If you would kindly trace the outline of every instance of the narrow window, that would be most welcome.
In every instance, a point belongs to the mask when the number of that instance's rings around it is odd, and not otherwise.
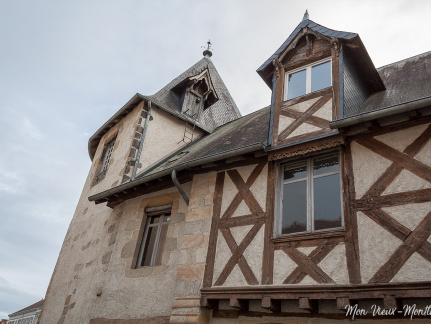
[[[338,153],[316,157],[311,158],[292,164],[288,164],[282,165],[281,181],[279,234],[288,234],[303,233],[340,228],[343,226],[341,202],[340,170]]]
[[[328,60],[323,62],[321,61],[308,66],[302,68],[298,70],[291,71],[286,73],[286,79],[284,100],[289,100],[303,95],[329,87],[332,85],[331,61]]]
[[[156,266],[161,264],[162,255],[165,241],[170,219],[170,211],[157,212],[159,213],[149,214],[147,212],[147,219],[144,233],[139,255],[138,260],[137,267]]]
[[[108,168],[111,157],[115,143],[115,139],[108,143],[108,144],[106,148],[105,156],[104,157],[103,164],[101,172],[104,172]]]

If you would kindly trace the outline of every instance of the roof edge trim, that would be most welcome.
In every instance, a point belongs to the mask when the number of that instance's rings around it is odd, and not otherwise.
[[[173,170],[180,171],[187,168],[193,167],[212,162],[224,159],[243,154],[251,153],[260,150],[264,151],[264,144],[259,142],[253,144],[242,147],[241,148],[227,151],[214,155],[212,155],[197,159],[182,163],[166,169],[162,171],[137,179],[134,181],[126,183],[110,189],[89,197],[88,198],[89,201],[95,201],[100,200],[109,196],[147,182],[158,178],[163,176],[170,175]]]
[[[357,125],[361,123],[378,119],[395,115],[401,113],[423,108],[431,106],[431,96],[422,98],[402,103],[392,106],[385,107],[371,112],[366,112],[347,118],[333,121],[329,123],[330,129],[337,129]]]

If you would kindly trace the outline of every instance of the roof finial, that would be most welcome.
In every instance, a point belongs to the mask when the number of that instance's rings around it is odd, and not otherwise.
[[[209,58],[210,57],[212,56],[211,47],[212,44],[211,43],[209,39],[207,43],[207,47],[206,49],[203,53],[204,56]]]
[[[308,11],[307,9],[303,17],[302,21],[310,19],[309,18],[309,16]]]

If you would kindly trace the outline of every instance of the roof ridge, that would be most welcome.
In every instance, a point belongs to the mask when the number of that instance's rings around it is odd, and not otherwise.
[[[431,50],[413,56],[390,63],[387,64],[379,67],[375,69],[379,70],[392,65],[400,63],[404,61],[406,61],[422,55],[429,53],[431,53]]]

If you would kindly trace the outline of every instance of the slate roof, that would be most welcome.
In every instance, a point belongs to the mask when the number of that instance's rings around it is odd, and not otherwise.
[[[17,315],[21,313],[35,309],[40,308],[43,306],[44,301],[43,299],[35,303],[20,310],[8,315],[10,317]]]
[[[181,74],[156,93],[148,97],[157,104],[158,103],[176,112],[177,112],[181,109],[179,96],[170,90],[185,79],[196,75],[208,68],[211,79],[219,100],[208,108],[204,110],[199,123],[203,128],[209,132],[211,132],[217,127],[242,116],[223,81],[216,69],[210,58],[204,57],[187,70]]]
[[[377,70],[386,87],[386,90],[371,94],[364,104],[359,113],[361,114],[377,110],[386,109],[406,103],[426,98],[431,97],[431,51],[409,58],[378,68]]]
[[[163,171],[165,169],[180,166],[191,161],[197,160],[231,151],[261,143],[263,148],[268,136],[269,118],[269,106],[219,127],[210,134],[202,137],[163,160],[158,164],[146,170],[137,176],[137,179]]]
[[[142,100],[150,100],[158,107],[174,116],[183,120],[187,120],[207,132],[210,133],[217,127],[242,116],[223,81],[216,69],[210,58],[204,56],[202,59],[170,82],[155,94],[149,96],[137,93],[118,111],[90,137],[88,144],[89,157],[93,159],[96,148],[101,137],[112,127],[135,107]],[[205,110],[202,114],[199,122],[187,117],[186,115],[180,112],[180,97],[170,90],[187,78],[194,76],[206,69],[210,70],[209,71],[211,79],[219,100]]]
[[[257,71],[269,86],[272,88],[272,85],[268,83],[268,80],[264,77],[262,73],[265,68],[270,64],[272,64],[272,62],[290,43],[303,28],[307,27],[325,36],[348,40],[355,38],[359,34],[349,32],[339,31],[333,30],[320,25],[311,20],[307,19],[302,21],[298,25],[286,40],[273,55],[264,62],[257,70]]]

